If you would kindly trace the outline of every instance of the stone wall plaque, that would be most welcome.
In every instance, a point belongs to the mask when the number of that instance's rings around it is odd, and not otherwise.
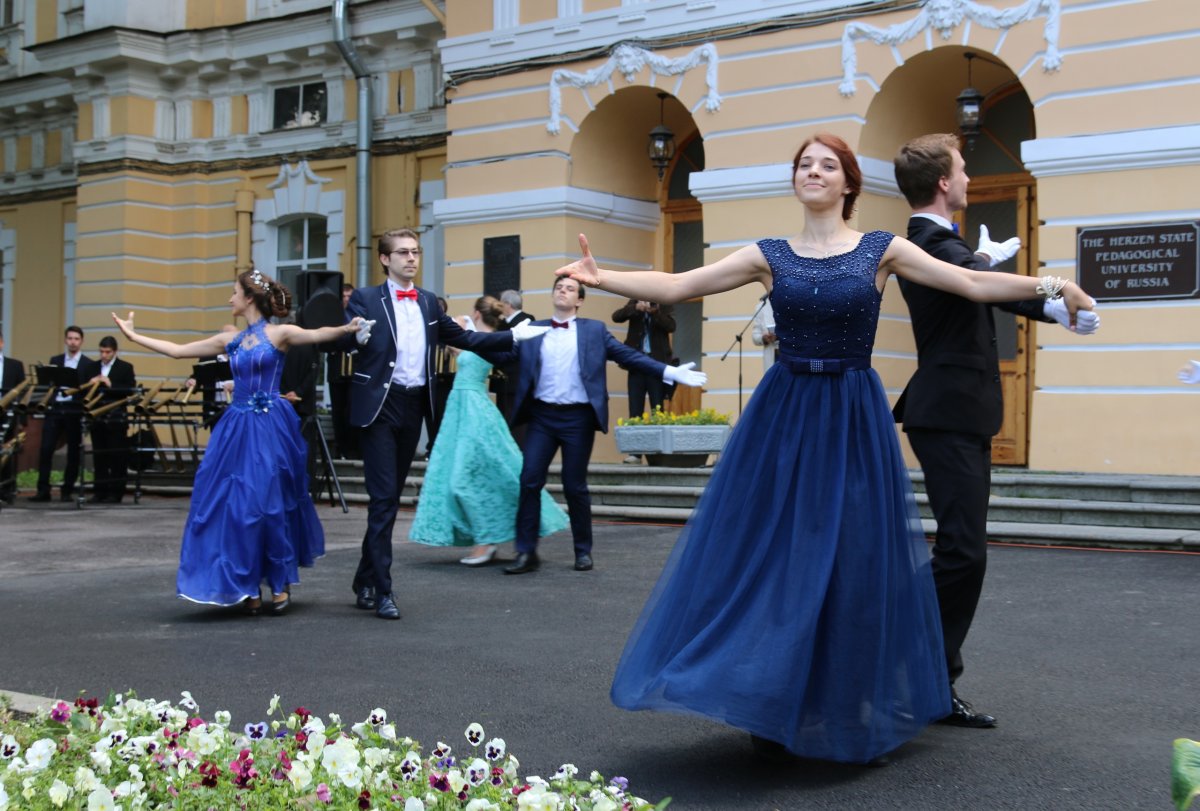
[[[1077,228],[1078,284],[1096,300],[1122,300],[1200,298],[1200,222],[1186,221],[1151,224]]]

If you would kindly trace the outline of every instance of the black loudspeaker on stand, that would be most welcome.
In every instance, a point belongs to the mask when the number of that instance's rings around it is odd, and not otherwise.
[[[297,279],[297,320],[300,326],[310,329],[328,326],[340,326],[347,321],[342,305],[343,274],[339,271],[311,270],[299,273]],[[323,428],[314,408],[314,413],[304,418],[301,429],[303,436],[313,438],[309,443],[317,458],[313,459],[310,452],[310,489],[314,501],[318,499],[323,489],[327,489],[332,507],[335,493],[344,513],[348,513],[348,508]],[[331,351],[322,346],[318,346],[323,351]],[[316,474],[319,469],[321,473],[320,479]]]

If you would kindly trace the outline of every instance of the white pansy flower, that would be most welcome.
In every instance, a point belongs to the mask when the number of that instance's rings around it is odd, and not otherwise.
[[[467,771],[467,778],[471,784],[477,786],[483,783],[487,779],[490,774],[490,768],[486,761],[480,758],[475,758],[469,765]]]
[[[555,793],[549,790],[543,782],[533,785],[517,797],[517,808],[521,811],[560,811],[563,807],[562,799]]]
[[[342,727],[342,720],[339,714],[335,713],[329,713],[330,723],[335,726]]]
[[[100,786],[92,791],[88,796],[87,807],[88,811],[116,811],[116,806],[111,793],[106,787]]]
[[[198,711],[198,706],[189,691],[184,691],[181,693],[182,699],[179,703],[180,706],[192,711]]]
[[[351,732],[361,738],[365,738],[370,730],[369,726],[364,722],[358,722],[351,726]]]
[[[316,716],[312,716],[302,728],[310,736],[314,735],[325,736],[326,727],[322,719]]]
[[[592,806],[592,811],[619,811],[622,806],[599,790],[593,790],[589,796]]]
[[[414,797],[406,798],[403,811],[425,811],[425,804],[421,799]]]
[[[54,806],[59,808],[63,807],[71,795],[72,789],[60,779],[55,779],[48,791],[49,798]]]
[[[49,738],[38,740],[27,749],[26,756],[26,767],[28,771],[39,772],[45,770],[49,765],[56,748],[55,742]]]
[[[274,695],[270,701],[267,713],[268,716],[275,714],[279,710],[280,695]]]
[[[394,724],[384,724],[379,729],[379,733],[385,740],[392,741],[396,741],[396,730]]]
[[[461,793],[469,785],[469,781],[465,777],[459,769],[450,769],[446,775],[447,781],[451,788],[451,791],[455,794]]]
[[[76,770],[73,781],[74,785],[77,790],[84,793],[89,793],[100,785],[96,775],[92,769],[81,766]]]
[[[390,761],[390,750],[377,747],[368,747],[363,750],[363,757],[366,764],[372,768],[376,768]]]
[[[0,741],[0,759],[12,759],[21,751],[21,747],[17,740],[11,735],[5,735]]]
[[[0,786],[0,811],[8,811],[10,803],[10,798],[2,784]]]
[[[567,763],[560,766],[560,767],[551,780],[563,780],[572,778],[578,774],[578,769],[575,765]]]
[[[477,723],[471,723],[466,730],[464,734],[471,746],[476,747],[481,743],[484,737],[484,731],[481,725]]]
[[[232,717],[230,712],[225,710],[219,710],[214,713],[214,722],[224,727],[228,727],[231,721]]]
[[[503,738],[493,738],[485,745],[485,755],[489,760],[496,761],[504,757],[506,750],[506,744]]]
[[[22,782],[22,797],[29,800],[33,799],[36,795],[35,782],[37,781],[32,777],[27,777]]]
[[[90,759],[94,767],[102,774],[106,775],[110,773],[112,765],[112,760],[106,751],[95,751],[90,754]]]
[[[476,798],[467,803],[463,811],[498,811],[501,807],[486,799],[480,798]]]
[[[597,770],[593,770],[590,774],[589,778],[590,782],[597,783],[602,781],[603,777]]]
[[[507,760],[503,768],[504,775],[510,780],[514,781],[518,779],[519,762],[515,756],[509,755]]]
[[[369,723],[375,726],[379,726],[387,722],[387,711],[381,708],[376,708],[371,711],[369,718]]]
[[[359,766],[346,764],[336,772],[337,778],[348,788],[354,790],[358,789],[362,782],[363,772]]]
[[[360,754],[352,740],[344,737],[325,747],[322,756],[322,766],[329,774],[338,774],[344,769],[358,766]]]
[[[288,778],[294,788],[298,790],[304,790],[312,783],[312,773],[307,765],[301,761],[293,760],[291,767],[288,773]]]

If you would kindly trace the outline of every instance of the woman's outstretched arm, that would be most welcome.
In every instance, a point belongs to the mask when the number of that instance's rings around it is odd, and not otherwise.
[[[144,347],[173,358],[199,358],[212,356],[223,352],[231,334],[226,332],[204,339],[186,344],[178,344],[173,342],[141,335],[134,330],[134,313],[130,312],[127,319],[121,319],[112,312],[112,318],[126,338]]]
[[[672,304],[707,295],[731,290],[756,280],[769,289],[771,275],[765,258],[757,245],[748,245],[714,263],[681,273],[666,273],[655,271],[616,271],[598,268],[585,235],[579,234],[582,258],[555,271],[557,276],[569,276],[587,287],[596,287],[625,297],[665,304]]]

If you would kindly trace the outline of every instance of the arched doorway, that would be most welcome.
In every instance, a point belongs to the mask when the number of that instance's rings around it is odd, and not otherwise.
[[[974,52],[970,83],[984,95],[982,134],[962,149],[970,182],[967,211],[958,214],[958,226],[970,244],[977,243],[980,224],[987,224],[994,240],[1019,236],[1025,249],[996,269],[1026,275],[1037,273],[1037,243],[1036,186],[1020,159],[1020,142],[1034,138],[1034,116],[1031,102],[1013,71],[993,56],[960,46],[947,46],[916,55],[888,76],[870,105],[859,153],[889,163],[900,146],[912,137],[931,132],[957,132],[955,98],[967,84],[966,52]],[[995,465],[1023,465],[1027,463],[1029,411],[1032,388],[1033,327],[1030,322],[994,308],[1006,416],[999,434],[993,439],[992,458]]]
[[[703,141],[689,110],[674,96],[659,97],[660,90],[641,85],[623,88],[601,99],[581,123],[571,145],[570,184],[579,188],[608,193],[618,197],[611,220],[597,229],[592,248],[606,254],[603,258],[617,267],[678,272],[702,265],[704,249],[701,204],[689,192],[690,173],[704,169]],[[696,300],[675,305],[676,330],[671,339],[675,357],[702,365],[703,302]],[[661,181],[647,156],[647,138],[652,128],[663,122],[675,135],[677,150]],[[700,389],[677,387],[669,409],[678,413],[700,407]],[[604,317],[599,304],[588,313],[593,317]]]

